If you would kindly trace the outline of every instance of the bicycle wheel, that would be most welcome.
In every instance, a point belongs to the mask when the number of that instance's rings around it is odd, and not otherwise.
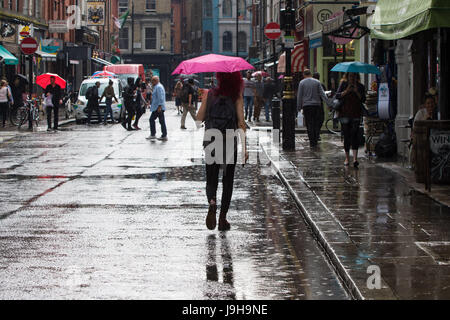
[[[10,119],[11,123],[16,126],[21,126],[26,120],[28,115],[27,111],[25,107],[21,107],[11,110]]]
[[[329,132],[333,134],[340,134],[341,132],[341,125],[339,120],[331,118],[326,121],[326,127]]]

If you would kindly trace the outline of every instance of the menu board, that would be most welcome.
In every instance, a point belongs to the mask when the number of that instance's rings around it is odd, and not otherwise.
[[[450,183],[450,131],[447,131],[435,129],[430,129],[430,139],[431,173],[431,181],[434,183]]]

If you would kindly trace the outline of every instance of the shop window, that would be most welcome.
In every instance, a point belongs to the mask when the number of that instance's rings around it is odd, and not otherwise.
[[[204,34],[205,42],[205,51],[212,51],[213,43],[212,37],[212,33],[210,31],[206,31]]]
[[[326,57],[334,57],[335,53],[335,45],[327,36],[323,37],[323,55]],[[353,57],[355,53],[355,45],[354,40],[353,40],[348,43],[345,46],[346,57]],[[344,45],[342,45],[336,44],[336,56],[343,56],[344,49]]]
[[[157,47],[157,29],[154,27],[147,27],[149,28],[145,28],[145,49],[150,50],[155,50]]]
[[[232,51],[232,33],[229,31],[225,31],[223,34],[223,46],[222,51]]]
[[[205,5],[204,8],[204,16],[209,18],[212,17],[212,0],[205,0],[204,5]]]
[[[238,48],[240,52],[247,52],[247,36],[245,32],[242,31],[238,33]]]
[[[222,13],[223,17],[232,17],[232,4],[231,0],[224,0],[222,6]]]
[[[129,27],[120,29],[119,34],[119,48],[121,49],[128,50],[129,48]]]
[[[119,0],[118,5],[119,12],[119,16],[120,16],[128,10],[128,0]]]
[[[156,0],[146,0],[146,11],[155,11],[156,9]]]

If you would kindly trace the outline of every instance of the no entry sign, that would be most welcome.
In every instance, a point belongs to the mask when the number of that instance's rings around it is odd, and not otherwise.
[[[20,48],[22,52],[26,55],[30,55],[35,53],[37,51],[38,45],[37,41],[33,38],[31,37],[27,37],[23,39],[20,45]]]
[[[273,40],[277,40],[281,35],[280,25],[276,23],[272,22],[272,23],[267,24],[264,30],[265,35],[268,39]]]

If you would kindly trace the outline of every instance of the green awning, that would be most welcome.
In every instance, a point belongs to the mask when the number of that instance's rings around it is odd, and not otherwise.
[[[450,0],[445,0],[379,0],[370,25],[371,33],[371,37],[386,40],[393,40],[403,38],[422,31],[434,28],[445,27],[450,27]]]
[[[6,64],[7,65],[17,65],[19,60],[6,49],[1,45],[0,46],[0,57],[2,58],[2,62]]]

